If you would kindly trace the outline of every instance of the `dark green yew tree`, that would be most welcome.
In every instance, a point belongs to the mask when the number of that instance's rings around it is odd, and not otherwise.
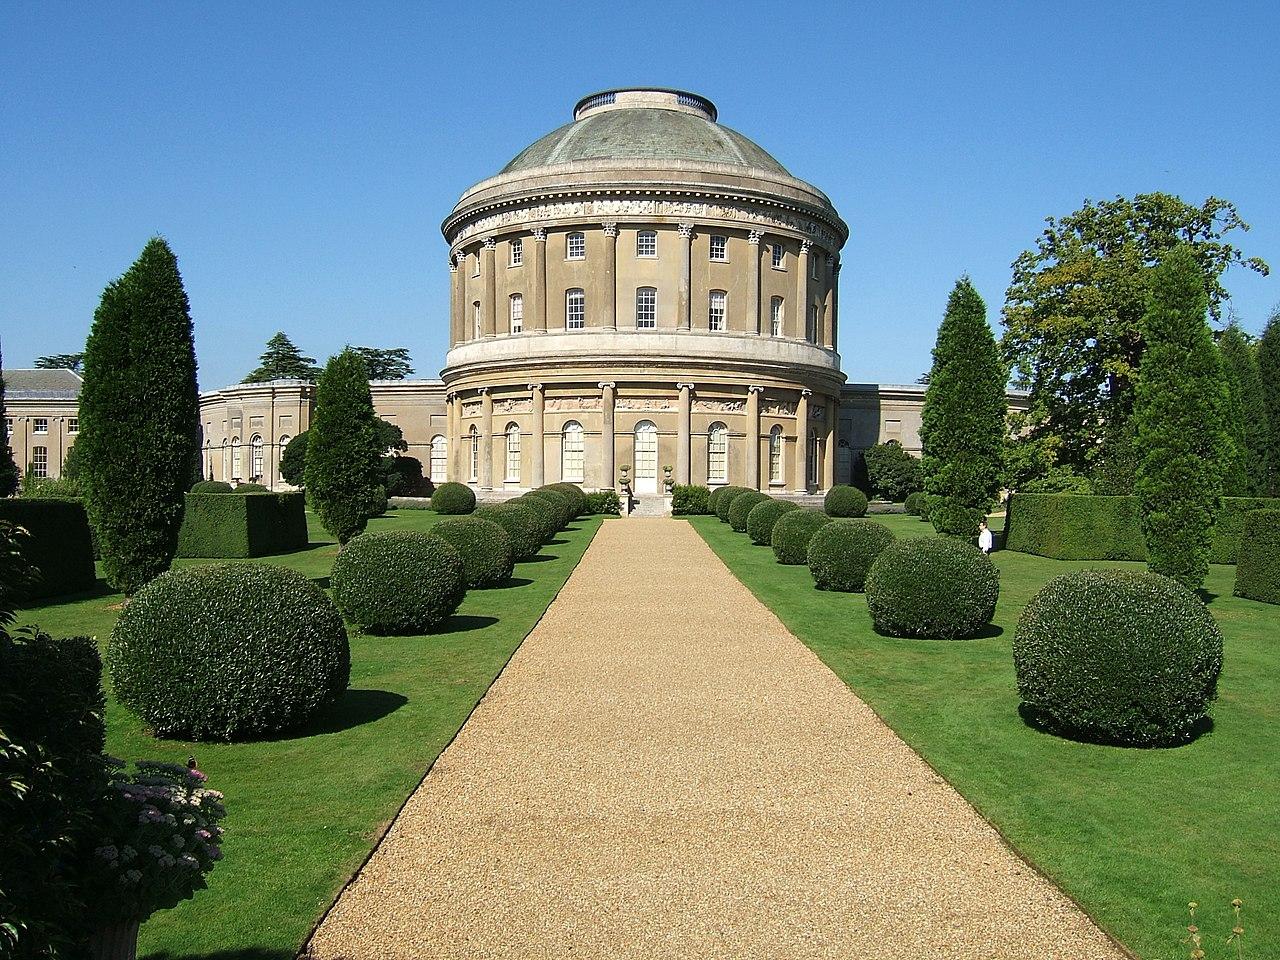
[[[1261,378],[1254,350],[1239,327],[1233,323],[1225,329],[1218,341],[1228,392],[1227,427],[1236,452],[1228,463],[1224,480],[1224,494],[1228,496],[1261,496],[1267,493],[1267,453],[1269,429]]]
[[[9,443],[7,429],[4,434],[0,436],[0,497],[12,496],[18,490],[20,483],[20,473],[13,457],[13,453]],[[5,387],[2,371],[2,353],[0,353],[0,423],[6,423],[5,394]]]
[[[364,530],[379,488],[380,460],[383,452],[376,427],[365,361],[356,351],[348,348],[328,361],[317,383],[315,411],[308,431],[304,476],[308,499],[326,529],[343,545]]]
[[[89,518],[97,534],[106,578],[114,588],[130,594],[168,568],[175,552],[183,510],[183,495],[198,475],[199,418],[195,352],[188,300],[173,252],[165,240],[155,236],[124,275],[107,286],[96,311],[86,347],[80,403],[79,473]]]
[[[1280,309],[1276,309],[1270,317],[1257,347],[1257,357],[1266,425],[1264,458],[1268,479],[1265,491],[1272,496],[1280,496]]]
[[[1222,366],[1205,318],[1208,305],[1203,274],[1191,249],[1180,245],[1154,270],[1148,307],[1142,326],[1147,348],[1136,389],[1134,423],[1139,460],[1135,485],[1151,571],[1175,578],[1191,589],[1200,588],[1207,574],[1213,526],[1222,493],[1224,468],[1234,452],[1224,422],[1228,394]]]
[[[1006,394],[1007,372],[986,317],[986,305],[967,277],[958,281],[949,298],[945,316],[939,328],[922,413],[921,438],[926,492],[930,497],[929,518],[939,532],[967,537],[977,535],[978,524],[995,502],[1002,474],[1006,428]]]

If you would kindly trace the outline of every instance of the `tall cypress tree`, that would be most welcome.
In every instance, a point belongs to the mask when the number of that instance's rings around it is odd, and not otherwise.
[[[1008,373],[987,320],[985,303],[966,276],[956,282],[938,332],[922,413],[921,439],[926,493],[930,496],[929,518],[939,532],[972,537],[997,497],[1003,459],[1007,412],[1006,387]]]
[[[1280,307],[1270,317],[1257,347],[1257,357],[1266,427],[1265,438],[1265,461],[1268,479],[1265,491],[1272,496],[1280,496]]]
[[[20,473],[13,457],[13,453],[9,443],[7,428],[0,438],[0,497],[8,497],[17,492],[20,484]],[[2,372],[3,368],[2,350],[0,353],[0,423],[7,423],[7,413],[5,405],[5,385]]]
[[[97,533],[107,581],[129,595],[169,567],[175,552],[185,493],[198,473],[199,420],[196,363],[189,306],[176,258],[164,238],[152,237],[130,269],[104,289],[87,342],[80,405],[80,432],[77,442],[82,487],[90,520]]]
[[[1235,456],[1230,460],[1224,480],[1224,494],[1228,496],[1264,496],[1268,487],[1267,468],[1268,424],[1262,383],[1254,350],[1239,327],[1232,322],[1223,333],[1218,341],[1228,392],[1227,427],[1235,448]]]
[[[356,351],[348,348],[329,360],[317,383],[315,411],[309,428],[304,477],[308,499],[326,529],[343,545],[364,530],[379,483],[379,468],[381,456],[365,362]]]
[[[1140,457],[1136,485],[1150,570],[1175,578],[1193,590],[1201,586],[1206,576],[1215,515],[1220,505],[1224,472],[1234,452],[1224,421],[1228,399],[1223,368],[1206,322],[1207,300],[1202,273],[1191,250],[1184,245],[1175,248],[1154,271],[1143,333],[1147,346],[1137,385],[1134,421]]]

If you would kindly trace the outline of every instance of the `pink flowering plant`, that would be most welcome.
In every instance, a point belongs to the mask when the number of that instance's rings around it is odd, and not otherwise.
[[[207,776],[193,766],[140,760],[131,773],[120,760],[110,760],[115,769],[99,815],[99,844],[93,852],[91,887],[93,894],[87,898],[104,923],[146,920],[154,912],[172,907],[206,887],[205,876],[222,856],[220,845],[223,829],[219,824],[226,814],[222,794],[206,787]]]

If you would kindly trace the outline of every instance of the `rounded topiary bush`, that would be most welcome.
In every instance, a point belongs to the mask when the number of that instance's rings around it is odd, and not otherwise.
[[[824,499],[824,511],[829,517],[838,518],[859,518],[865,516],[868,506],[868,500],[865,494],[856,487],[848,485],[836,485],[829,490]]]
[[[845,592],[862,592],[870,568],[883,550],[896,539],[890,528],[873,520],[858,518],[842,518],[825,525],[816,531],[810,540],[807,553],[808,564],[817,589]]]
[[[999,594],[999,574],[992,561],[974,545],[958,538],[947,536],[931,536],[896,541],[884,548],[868,572],[865,585],[868,606],[876,631],[893,636],[953,639],[973,636],[991,621]]]
[[[456,482],[446,482],[437,487],[431,498],[430,504],[433,511],[439,514],[454,515],[463,515],[471,513],[476,507],[476,497],[471,488],[464,484]]]
[[[805,509],[798,509],[784,513],[775,520],[771,535],[770,543],[778,563],[793,565],[806,563],[808,546],[811,538],[818,528],[832,522],[826,515],[815,510]]]
[[[239,484],[233,488],[233,492],[243,494],[264,492],[268,492],[268,488],[261,484],[254,482],[247,482]]]
[[[571,497],[563,492],[547,487],[541,487],[526,494],[524,498],[536,498],[552,504],[556,509],[556,529],[560,530],[566,527],[574,517],[574,505]]]
[[[361,534],[341,549],[332,567],[330,581],[334,600],[345,615],[367,632],[391,634],[417,634],[429,632],[444,623],[458,607],[466,593],[466,574],[464,562],[458,551],[444,539],[419,532],[396,531]]]
[[[746,533],[753,544],[767,546],[771,544],[772,533],[777,519],[785,513],[799,509],[797,503],[769,498],[754,505],[747,518]]]
[[[210,480],[203,480],[195,483],[192,487],[190,492],[194,493],[207,494],[230,493],[234,488],[228,483],[222,481]]]
[[[707,496],[707,512],[712,515],[716,515],[718,502],[720,497],[727,488],[725,487],[717,487],[710,490]]]
[[[747,491],[735,497],[731,504],[728,516],[728,521],[735,532],[745,532],[749,515],[752,509],[759,504],[771,498],[766,494],[755,491]]]
[[[144,585],[123,609],[111,635],[107,658],[116,697],[159,736],[198,740],[238,740],[272,735],[301,725],[342,696],[349,682],[350,656],[346,629],[336,606],[316,584],[295,570],[267,564],[231,563],[172,570]]]
[[[463,561],[467,587],[481,589],[496,586],[510,579],[514,561],[510,537],[502,526],[490,519],[472,515],[441,520],[430,528],[430,535],[444,539],[456,549]]]
[[[928,500],[927,496],[924,492],[918,491],[909,495],[904,502],[904,507],[907,514],[927,519],[928,515]]]
[[[541,498],[526,494],[507,503],[521,505],[535,516],[538,527],[539,540],[541,544],[549,543],[560,528],[560,520],[562,513],[562,508],[545,498]]]
[[[503,528],[508,535],[514,562],[524,562],[537,555],[543,543],[541,533],[542,525],[538,518],[525,506],[514,502],[502,504],[487,504],[478,506],[473,516],[494,522]]]
[[[1213,618],[1197,596],[1170,578],[1151,573],[1114,570],[1089,570],[1064,574],[1053,579],[1025,605],[1015,633],[1013,651],[1019,694],[1032,717],[1057,732],[1087,740],[1148,746],[1173,744],[1190,739],[1208,715],[1222,665],[1224,637]]]
[[[572,519],[588,514],[588,499],[586,493],[578,485],[568,482],[559,482],[547,485],[547,489],[554,490],[563,493],[569,497],[572,505]]]
[[[728,486],[721,489],[719,497],[716,501],[715,510],[717,517],[723,522],[727,523],[730,509],[735,498],[744,493],[749,492],[747,488],[739,486]]]

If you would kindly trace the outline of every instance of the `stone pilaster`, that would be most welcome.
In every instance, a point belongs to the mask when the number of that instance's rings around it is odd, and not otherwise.
[[[604,299],[602,318],[602,324],[607,329],[617,329],[617,291],[616,287],[617,225],[614,221],[602,223],[605,247],[601,286]]]
[[[835,462],[838,433],[838,404],[831,398],[827,398],[825,402],[825,432],[822,463],[823,469],[822,487],[829,491],[835,483]]]
[[[809,240],[801,241],[796,270],[797,274],[796,279],[795,308],[787,318],[788,335],[797,339],[806,338],[809,312],[808,287],[808,276],[810,269],[810,250],[812,245]]]
[[[532,236],[534,241],[532,331],[536,333],[545,333],[547,326],[547,308],[546,297],[547,293],[546,266],[546,234],[544,228],[538,227],[533,229]]]
[[[495,335],[497,306],[496,301],[496,281],[495,258],[496,238],[489,236],[483,239],[481,266],[483,293],[481,304],[482,326],[482,337],[491,338]]]
[[[679,286],[678,317],[678,330],[691,330],[691,248],[693,227],[692,223],[683,222],[678,224],[678,229],[681,240],[682,258],[681,276]]]
[[[746,327],[747,333],[761,334],[761,291],[760,274],[761,240],[761,231],[751,230],[748,237],[747,290],[747,305],[748,313]]]
[[[615,405],[615,382],[600,382],[602,419],[601,438],[601,456],[600,465],[602,477],[601,488],[614,489],[616,482],[615,476],[616,470]]]
[[[527,388],[531,391],[532,402],[531,433],[531,488],[536,489],[544,484],[545,464],[545,397],[542,383],[530,383]]]
[[[744,485],[751,489],[767,488],[767,483],[761,485],[759,456],[760,448],[760,397],[763,387],[751,384],[748,388],[746,404],[746,421],[745,434],[746,448]]]
[[[478,392],[481,396],[481,407],[479,485],[484,490],[493,490],[493,448],[494,444],[493,425],[493,400],[488,388],[481,387]]]
[[[450,347],[464,342],[465,318],[465,282],[464,255],[459,252],[449,258],[449,267],[451,274]]]
[[[451,481],[455,479],[455,469],[457,442],[457,428],[455,396],[452,392],[446,395],[446,480]]]
[[[841,267],[841,260],[837,255],[832,265],[830,280],[831,287],[830,298],[830,340],[828,345],[833,349],[838,349],[838,313],[839,275]]]
[[[809,406],[810,389],[801,389],[796,410],[796,444],[797,452],[794,460],[795,492],[807,494],[809,485],[808,470]]]
[[[687,486],[691,481],[691,395],[695,385],[689,383],[677,383],[679,394],[678,417],[677,482]]]

